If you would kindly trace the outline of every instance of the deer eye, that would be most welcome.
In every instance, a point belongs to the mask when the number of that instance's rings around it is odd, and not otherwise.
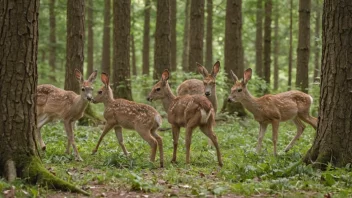
[[[98,94],[102,94],[102,91],[98,91]]]
[[[160,88],[157,88],[156,91],[160,91]]]
[[[85,91],[85,88],[80,89],[83,91]]]
[[[239,89],[236,91],[241,92],[242,92],[242,89]]]

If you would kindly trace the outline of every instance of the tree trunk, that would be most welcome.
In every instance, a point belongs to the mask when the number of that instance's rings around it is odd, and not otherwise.
[[[271,24],[272,4],[272,0],[265,0],[265,11],[264,38],[264,71],[263,69],[264,75],[264,79],[269,85],[270,83],[270,79],[271,73],[270,75],[271,59]]]
[[[135,52],[135,48],[134,37],[132,33],[131,38],[131,47],[132,63],[132,75],[135,75],[136,77],[137,73],[136,58]]]
[[[188,63],[189,63],[189,28],[190,16],[189,12],[190,0],[186,0],[185,5],[185,18],[184,23],[183,40],[183,45],[182,62],[182,67],[184,72],[189,72],[190,70]]]
[[[189,67],[191,71],[196,71],[197,67],[196,66],[196,62],[201,63],[199,64],[203,65],[203,48],[204,26],[204,0],[191,0],[190,22],[190,39],[189,60]]]
[[[333,166],[342,167],[352,162],[352,144],[351,140],[352,132],[352,127],[351,123],[352,117],[352,99],[351,95],[352,85],[352,68],[348,63],[352,63],[352,25],[351,21],[352,15],[352,1],[348,0],[325,0],[323,9],[322,44],[322,57],[320,103],[317,132],[313,145],[305,156],[305,162],[310,163],[319,168],[324,169],[330,162]]]
[[[56,66],[56,26],[55,7],[55,0],[50,0],[49,7],[49,16],[50,30],[50,34],[49,38],[50,42],[49,49],[49,58],[50,72],[49,77],[51,81],[56,82],[55,72]]]
[[[158,0],[157,3],[157,9],[156,28],[155,35],[154,68],[154,73],[153,77],[155,80],[159,80],[164,69],[170,69],[171,60],[170,51],[171,44],[170,41],[170,0]]]
[[[79,94],[80,92],[80,88],[79,83],[76,79],[74,74],[74,70],[77,69],[83,73],[84,57],[84,15],[85,5],[84,0],[77,0],[73,1],[71,0],[67,0],[67,28],[66,51],[66,65],[65,80],[65,84],[64,89],[73,91]]]
[[[280,5],[276,4],[275,9],[275,22],[274,39],[274,90],[276,90],[278,89],[279,79],[279,73],[278,75],[279,69],[279,64],[278,60],[280,52],[279,51],[279,42],[280,38],[279,37],[279,6]]]
[[[205,66],[209,72],[210,70],[211,72],[213,65],[213,57],[212,44],[213,40],[212,29],[213,29],[212,24],[212,20],[213,10],[212,12],[213,6],[213,1],[211,0],[207,0],[207,18],[206,37],[206,51]]]
[[[291,90],[292,84],[292,71],[293,47],[293,41],[292,30],[293,12],[293,0],[290,0],[290,18],[289,35],[289,47],[288,64],[288,90]]]
[[[177,45],[176,34],[177,36],[176,27],[177,20],[176,15],[177,11],[176,0],[170,0],[170,12],[171,19],[170,23],[171,27],[171,63],[170,68],[172,71],[176,71],[177,67]]]
[[[229,91],[234,82],[233,81],[230,74],[230,70],[237,74],[243,74],[244,70],[244,59],[242,41],[242,0],[227,0],[226,11],[225,39],[225,65],[224,69],[227,74],[227,86]],[[225,100],[221,111],[226,111],[232,114],[236,112],[238,113],[238,116],[245,116],[246,114],[243,106],[239,103],[227,103],[227,95]]]
[[[114,18],[114,50],[113,63],[114,67],[113,78],[113,91],[115,97],[124,98],[128,100],[132,100],[132,95],[130,77],[130,25],[130,20],[131,0],[119,0],[114,2],[113,6]]]
[[[144,24],[143,43],[143,74],[149,75],[149,67],[150,69],[149,62],[149,54],[150,36],[150,0],[145,0],[144,20]]]
[[[88,80],[88,78],[93,71],[94,59],[94,55],[93,51],[94,47],[93,32],[93,0],[88,0],[88,13],[87,11],[88,16],[87,23],[88,34],[87,51],[87,59],[88,59],[86,76]]]
[[[316,12],[315,31],[315,50],[314,71],[314,78],[313,76],[314,82],[320,82],[320,52],[319,43],[321,36],[321,32],[320,28],[321,24],[321,7],[319,3],[319,0],[316,0]]]
[[[110,26],[111,24],[110,20],[111,14],[111,1],[109,0],[105,0],[104,9],[104,25],[103,40],[102,59],[102,72],[104,72],[109,75],[110,75],[111,67],[110,45],[111,39],[110,34],[111,30]]]
[[[297,88],[306,93],[308,93],[308,67],[309,63],[310,41],[310,16],[311,0],[300,0],[299,3],[299,31],[298,40],[297,57],[297,61],[296,84],[296,88]]]
[[[256,44],[255,42],[256,48],[256,72],[257,76],[261,77],[261,78],[265,77],[263,75],[263,4],[263,0],[257,0],[257,4],[256,21]]]
[[[0,118],[1,122],[0,127],[0,175],[5,177],[9,182],[13,182],[18,176],[29,182],[53,188],[88,194],[85,192],[62,180],[57,178],[44,168],[39,157],[36,141],[36,98],[37,76],[38,32],[38,20],[39,0],[35,1],[24,0],[24,1],[15,1],[4,0],[0,5],[3,14],[0,18],[0,32],[3,34],[0,38],[0,52],[0,85]]]

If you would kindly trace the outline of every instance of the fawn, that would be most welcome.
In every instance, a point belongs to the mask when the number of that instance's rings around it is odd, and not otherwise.
[[[215,114],[214,109],[211,103],[205,96],[199,95],[188,95],[176,97],[172,92],[169,85],[168,81],[169,77],[169,71],[164,69],[161,80],[153,86],[152,90],[148,96],[147,101],[162,100],[164,108],[168,113],[168,122],[172,125],[173,143],[173,155],[172,162],[176,162],[176,155],[180,130],[180,127],[186,127],[186,135],[185,139],[186,143],[186,163],[190,163],[190,149],[192,134],[194,129],[199,126],[200,130],[212,141],[216,149],[217,153],[218,162],[219,166],[223,165],[220,151],[217,138],[213,130],[213,127],[215,123]]]
[[[272,136],[274,147],[274,155],[277,155],[277,144],[279,123],[292,119],[297,128],[297,132],[295,136],[287,146],[284,151],[286,152],[291,149],[296,140],[300,137],[306,126],[301,122],[303,121],[311,125],[315,130],[317,126],[317,119],[309,115],[309,109],[314,99],[309,95],[300,91],[289,91],[273,95],[269,94],[258,98],[252,96],[249,92],[246,86],[252,75],[252,69],[250,68],[244,71],[244,78],[241,82],[231,70],[231,75],[235,83],[231,89],[231,93],[227,101],[239,102],[254,115],[255,120],[259,122],[260,126],[258,142],[256,149],[258,153],[260,152],[264,135],[268,124],[272,124]]]
[[[69,154],[71,145],[72,145],[76,161],[82,161],[82,158],[80,156],[75,143],[73,129],[74,122],[81,118],[84,114],[84,112],[88,104],[88,102],[92,100],[92,93],[93,89],[92,85],[97,75],[97,71],[94,71],[87,80],[83,80],[83,76],[79,70],[75,69],[75,76],[80,83],[81,89],[81,94],[79,95],[72,91],[68,91],[61,89],[49,84],[44,84],[37,87],[37,123],[38,131],[37,129],[37,134],[42,150],[46,150],[46,146],[42,139],[41,134],[41,128],[46,124],[54,120],[60,119],[63,120],[66,133],[67,134],[68,142],[66,149],[66,153]]]
[[[114,127],[116,136],[121,147],[125,155],[127,156],[128,152],[125,147],[123,142],[122,129],[123,128],[136,130],[139,134],[145,141],[149,143],[151,150],[150,161],[154,162],[156,153],[157,147],[159,147],[160,157],[160,166],[163,167],[163,147],[162,138],[158,135],[156,131],[160,127],[162,123],[162,119],[158,112],[152,107],[148,105],[134,102],[123,99],[114,99],[112,91],[109,84],[109,78],[107,74],[103,73],[101,75],[101,80],[104,85],[97,93],[97,94],[94,98],[93,103],[103,103],[105,108],[104,113],[104,118],[106,119],[106,123],[102,133],[96,146],[92,153],[92,155],[96,153],[102,140],[107,133]]]

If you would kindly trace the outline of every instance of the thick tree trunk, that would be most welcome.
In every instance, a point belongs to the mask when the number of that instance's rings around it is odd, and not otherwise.
[[[114,18],[114,50],[113,63],[114,67],[113,78],[113,91],[115,97],[124,98],[128,100],[132,100],[132,95],[130,77],[130,25],[130,20],[131,0],[119,0],[114,2],[113,6]]]
[[[279,73],[278,75],[279,69],[279,64],[278,60],[280,52],[279,51],[279,39],[280,41],[279,34],[279,8],[278,3],[275,7],[275,22],[274,39],[274,54],[273,52],[274,58],[274,90],[276,90],[278,89],[279,79]]]
[[[296,84],[296,88],[297,88],[306,93],[308,93],[308,67],[309,63],[310,41],[310,16],[311,0],[300,0],[299,3],[299,31],[298,40],[297,57],[297,61]]]
[[[211,0],[207,0],[207,18],[206,37],[206,49],[205,66],[209,72],[210,70],[211,72],[213,65],[213,57],[212,44],[213,40],[212,29],[213,29],[212,24],[212,20],[213,10],[212,12],[213,6],[213,1]]]
[[[313,43],[315,43],[314,62],[314,77],[313,75],[314,82],[319,82],[320,80],[320,54],[321,52],[319,47],[319,43],[321,36],[321,32],[320,28],[321,24],[321,7],[319,3],[319,0],[316,0],[316,12],[315,31],[315,40],[318,40]]]
[[[111,67],[110,45],[111,39],[110,34],[111,30],[110,26],[111,24],[110,20],[111,14],[111,0],[105,0],[104,9],[104,24],[103,41],[102,60],[102,72],[104,72],[110,75]]]
[[[160,0],[158,1],[157,2],[157,11],[156,28],[155,35],[154,68],[154,73],[153,77],[155,80],[159,80],[164,69],[170,69],[171,60],[170,51],[171,44],[170,41],[170,0]]]
[[[265,13],[264,32],[264,71],[263,69],[264,75],[264,80],[269,84],[270,84],[270,80],[271,74],[270,75],[271,63],[271,25],[272,5],[272,0],[265,0]]]
[[[29,182],[53,188],[88,194],[83,191],[64,181],[57,178],[44,168],[39,158],[35,135],[36,131],[36,97],[37,77],[38,23],[39,0],[35,1],[26,0],[13,2],[14,1],[5,0],[0,5],[3,14],[0,18],[0,31],[3,35],[0,38],[0,68],[0,124],[0,175],[5,177],[11,183],[18,177],[25,179]]]
[[[145,0],[144,20],[144,24],[143,43],[143,68],[142,70],[143,74],[149,75],[149,67],[150,69],[149,63],[149,59],[150,55],[149,54],[150,36],[150,0]]]
[[[171,22],[170,20],[171,30],[171,63],[170,68],[172,71],[176,71],[177,67],[177,45],[176,34],[177,36],[176,30],[176,26],[177,20],[176,15],[177,11],[176,0],[170,0],[170,14]]]
[[[88,13],[87,22],[88,35],[87,50],[87,57],[88,61],[87,66],[86,78],[88,78],[93,71],[94,59],[94,52],[93,54],[94,46],[94,42],[93,37],[94,39],[93,26],[93,0],[88,0],[88,8],[87,15]]]
[[[256,48],[256,73],[259,77],[263,78],[263,35],[263,0],[257,0],[256,22],[256,44],[255,42]]]
[[[293,47],[293,40],[292,31],[293,13],[293,0],[290,0],[290,17],[289,34],[289,46],[288,63],[288,90],[291,90],[292,84],[292,71]]]
[[[132,75],[135,75],[136,77],[137,73],[136,59],[135,48],[134,37],[132,33],[131,38],[131,48],[132,64]]]
[[[79,94],[80,92],[80,88],[79,83],[76,78],[74,74],[74,69],[77,69],[83,73],[84,56],[84,15],[85,5],[84,0],[77,0],[73,1],[71,0],[67,0],[67,29],[66,52],[66,63],[65,84],[64,89],[73,91]]]
[[[183,45],[182,62],[182,68],[184,72],[189,72],[190,70],[188,63],[189,65],[189,28],[190,16],[189,12],[190,0],[186,0],[185,5],[185,16],[184,23],[183,40]]]
[[[237,74],[243,74],[244,68],[244,59],[242,41],[242,0],[227,0],[226,13],[225,38],[225,66],[224,68],[228,78],[227,79],[228,91],[234,83],[230,75],[230,70]],[[240,117],[246,115],[244,108],[240,103],[227,103],[227,100],[225,100],[221,111],[226,111],[232,114],[236,111]],[[227,98],[227,96],[223,98]]]
[[[204,26],[204,0],[191,0],[190,22],[190,39],[189,60],[189,67],[191,71],[196,71],[197,67],[196,66],[196,62],[197,62],[203,65],[203,48]]]
[[[55,72],[56,66],[56,26],[55,7],[55,0],[50,0],[49,7],[49,16],[50,32],[49,41],[50,39],[49,52],[49,59],[50,71],[49,78],[52,80],[50,81],[56,82]]]
[[[323,10],[322,61],[320,99],[320,103],[317,133],[313,145],[305,157],[305,162],[309,163],[313,163],[316,167],[324,169],[330,162],[333,166],[343,167],[347,164],[352,162],[352,144],[351,140],[352,132],[352,127],[351,123],[352,117],[352,99],[351,95],[352,85],[352,67],[350,66],[352,62],[352,25],[351,21],[352,17],[352,1],[348,0],[325,0]]]

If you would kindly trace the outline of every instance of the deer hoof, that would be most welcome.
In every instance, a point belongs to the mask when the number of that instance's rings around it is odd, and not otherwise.
[[[46,151],[46,146],[44,146],[40,149],[42,149],[42,151]]]
[[[74,160],[81,162],[84,160],[79,156],[74,158],[76,159]]]
[[[97,151],[95,148],[92,152],[92,155],[95,155]]]

